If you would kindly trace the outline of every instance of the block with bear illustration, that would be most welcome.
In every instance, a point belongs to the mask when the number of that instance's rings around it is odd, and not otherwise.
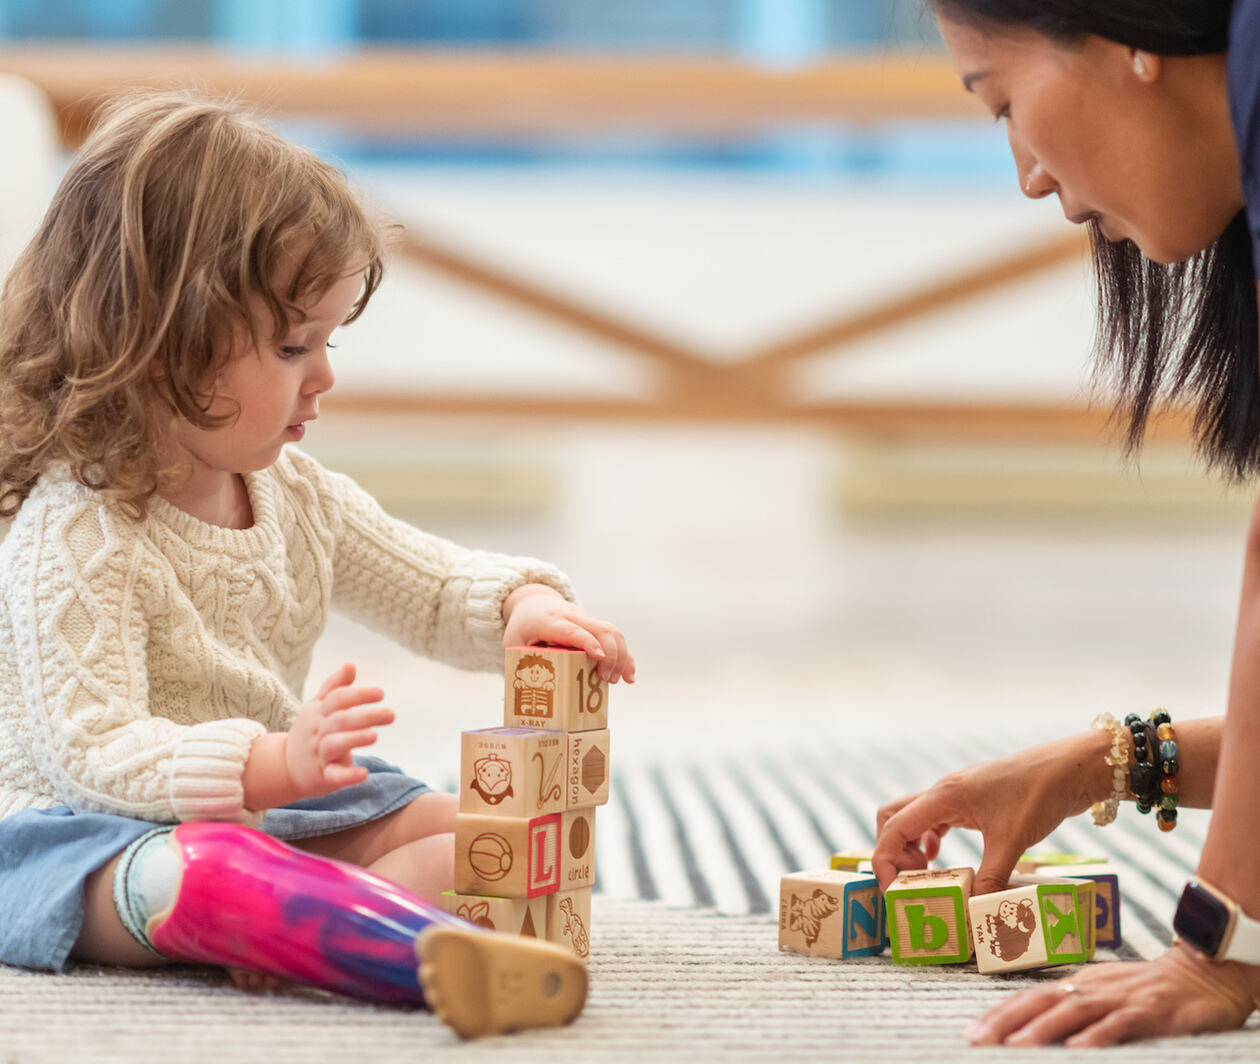
[[[795,873],[782,877],[780,887],[779,950],[838,959],[876,955],[882,952],[887,943],[883,901],[875,877],[869,874],[838,870]]]
[[[505,659],[504,725],[561,730],[568,732],[593,731],[608,728],[608,684],[598,676],[596,662],[581,651],[563,648],[528,646],[507,648]]]
[[[966,963],[972,956],[972,943],[967,904],[974,880],[974,869],[963,867],[955,868],[902,871],[885,891],[886,917],[893,961],[898,964],[927,965]]]
[[[460,812],[509,817],[530,817],[563,811],[567,804],[568,735],[560,731],[513,727],[497,727],[462,732],[461,741]]]
[[[1017,876],[1006,890],[976,896],[970,899],[969,908],[977,966],[981,973],[990,974],[1087,961],[1093,953],[1094,885],[1090,881],[1044,876]]]

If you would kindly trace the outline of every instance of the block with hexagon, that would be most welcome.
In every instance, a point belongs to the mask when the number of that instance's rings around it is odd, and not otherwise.
[[[460,812],[509,817],[530,817],[561,811],[566,808],[566,772],[570,737],[559,731],[512,727],[496,727],[462,732],[461,741]]]
[[[565,808],[573,809],[605,804],[608,800],[610,784],[610,734],[607,728],[594,731],[571,732],[567,736],[568,747]]]
[[[529,646],[508,648],[505,657],[505,690],[504,725],[562,730],[572,732],[606,729],[608,722],[608,684],[598,676],[595,661],[581,651],[562,648]]]
[[[561,887],[561,818],[563,814],[556,813],[530,818],[499,817],[459,812],[456,816],[454,889],[460,893],[532,898],[554,892]]]
[[[1092,953],[1094,913],[1094,887],[1092,881],[1016,875],[1006,890],[976,896],[970,899],[969,908],[977,966],[982,973],[998,973],[1087,961]]]
[[[974,871],[969,868],[907,871],[900,873],[884,893],[892,958],[897,964],[926,965],[965,963],[972,957],[972,944],[967,905],[974,878]]]
[[[536,898],[506,897],[463,894],[446,890],[437,900],[445,911],[484,928],[540,938],[547,937],[547,900],[554,895],[540,895]]]

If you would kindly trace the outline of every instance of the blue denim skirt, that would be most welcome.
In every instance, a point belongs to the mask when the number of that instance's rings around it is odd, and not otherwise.
[[[83,925],[85,879],[155,825],[151,822],[110,814],[74,813],[66,806],[22,811],[0,820],[0,963],[53,971],[63,971]],[[268,811],[259,829],[279,839],[294,840],[330,834],[369,822],[396,811],[431,788],[378,758],[362,757],[355,760],[370,770],[366,780],[326,795]]]

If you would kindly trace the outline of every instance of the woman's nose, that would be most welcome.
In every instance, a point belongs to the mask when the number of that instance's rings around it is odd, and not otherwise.
[[[1034,162],[1026,168],[1020,168],[1019,173],[1022,192],[1030,198],[1039,199],[1051,194],[1057,190],[1057,183],[1043,168],[1039,163]]]

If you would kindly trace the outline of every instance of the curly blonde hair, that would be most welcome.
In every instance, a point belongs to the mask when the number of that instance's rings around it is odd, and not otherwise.
[[[114,499],[136,518],[143,516],[147,501],[176,475],[160,458],[176,414],[203,428],[220,427],[232,419],[209,415],[216,375],[244,328],[256,345],[288,332],[296,300],[320,296],[350,268],[366,262],[365,283],[346,323],[360,316],[382,277],[383,235],[338,170],[263,126],[236,104],[186,93],[149,93],[128,95],[107,107],[61,183],[41,226],[10,272],[0,299],[0,517],[12,517],[51,465],[65,462],[76,479]],[[273,337],[260,337],[249,297],[262,301],[274,324]]]

